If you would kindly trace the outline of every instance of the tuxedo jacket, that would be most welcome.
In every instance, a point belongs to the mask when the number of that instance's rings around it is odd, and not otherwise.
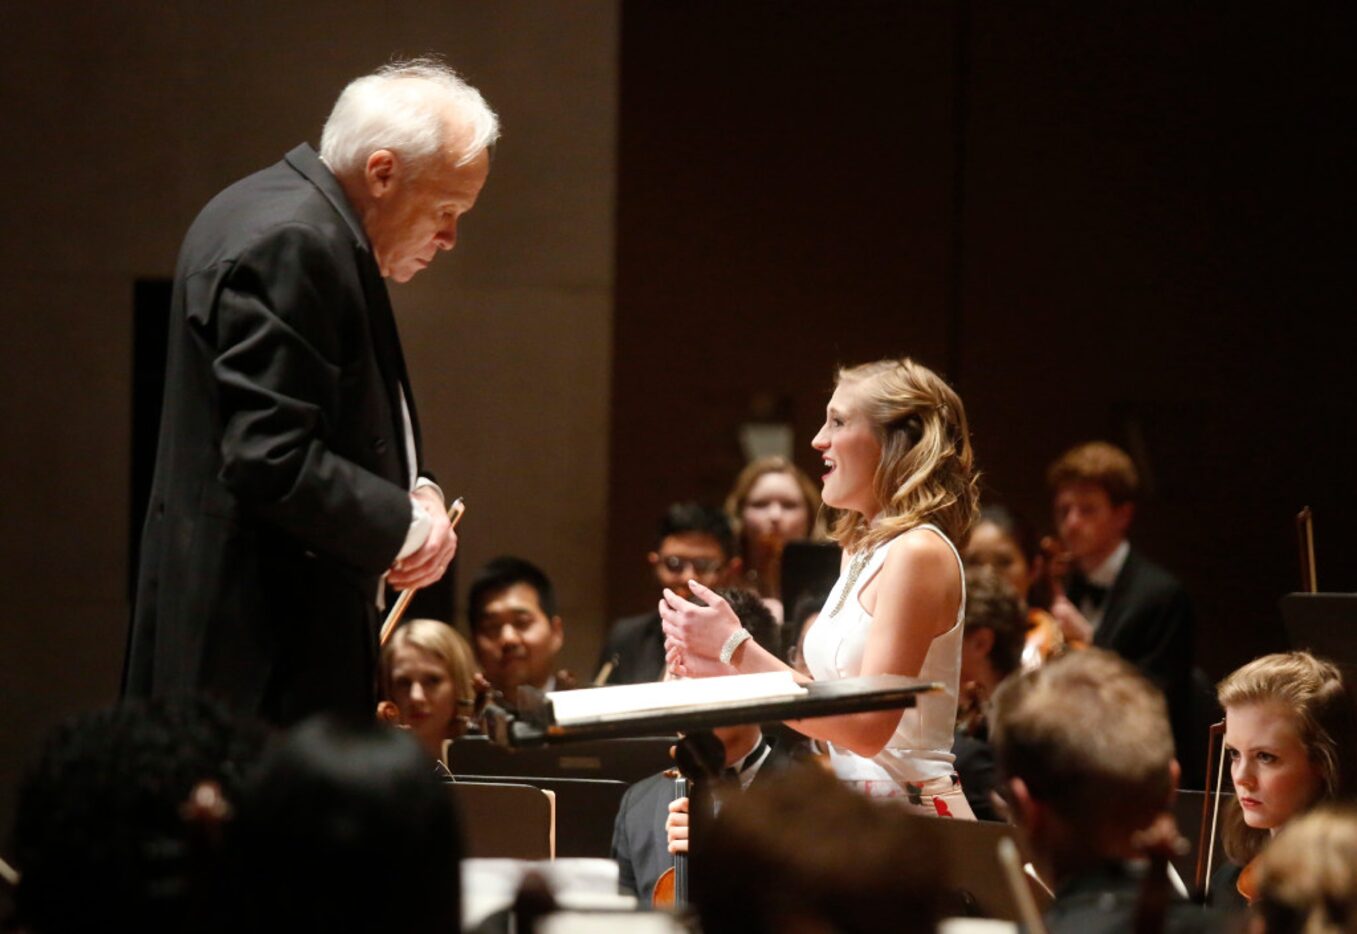
[[[644,904],[650,901],[656,883],[663,872],[673,865],[673,856],[668,852],[665,826],[669,805],[674,799],[674,779],[666,773],[658,773],[634,784],[625,792],[615,822],[611,856],[619,864],[619,887],[623,894],[635,894]],[[753,784],[792,765],[793,761],[785,746],[770,737],[771,750],[754,777]]]
[[[628,684],[658,681],[665,671],[664,637],[661,619],[657,610],[646,614],[622,618],[612,626],[606,638],[597,670],[610,661],[614,661],[614,667],[606,684]]]
[[[153,485],[142,541],[137,592],[124,675],[124,694],[141,697],[203,692],[274,722],[289,723],[319,709],[371,716],[374,700],[376,596],[379,578],[397,556],[412,520],[408,480],[419,464],[407,464],[400,401],[405,369],[387,292],[359,218],[336,180],[311,148],[303,144],[278,163],[227,187],[200,212],[183,242],[173,290],[165,396]],[[418,448],[418,429],[408,385],[405,391]]]
[[[1132,547],[1120,572],[1110,588],[1104,605],[1102,618],[1095,632],[1093,645],[1115,652],[1136,665],[1163,690],[1176,712],[1186,705],[1194,651],[1194,622],[1190,598],[1176,578]]]

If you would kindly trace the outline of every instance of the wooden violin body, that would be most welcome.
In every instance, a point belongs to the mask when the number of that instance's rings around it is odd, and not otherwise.
[[[676,852],[673,856],[673,865],[664,871],[657,881],[652,894],[652,903],[653,907],[680,908],[688,904],[688,854]],[[679,800],[688,796],[688,780],[683,776],[671,770],[674,778],[674,800]]]

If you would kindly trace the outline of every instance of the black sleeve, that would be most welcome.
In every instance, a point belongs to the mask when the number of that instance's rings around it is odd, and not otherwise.
[[[961,780],[963,792],[978,820],[1001,821],[994,808],[991,799],[991,794],[998,781],[996,764],[992,746],[987,742],[967,736],[958,736],[954,744],[955,766]]]
[[[299,224],[282,227],[242,255],[225,278],[215,303],[213,375],[220,399],[222,482],[258,516],[309,546],[374,574],[389,566],[403,542],[413,513],[405,489],[336,453],[328,443],[338,427],[330,423],[339,408],[343,374],[341,317],[355,314],[353,294],[341,277],[329,242],[311,227]]]
[[[1136,610],[1126,631],[1130,637],[1120,652],[1171,697],[1188,682],[1194,651],[1194,623],[1191,603],[1186,591],[1178,585],[1158,593],[1155,598]]]

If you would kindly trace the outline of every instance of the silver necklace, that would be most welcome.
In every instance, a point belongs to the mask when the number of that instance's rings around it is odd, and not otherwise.
[[[835,605],[829,615],[834,618],[844,605],[848,596],[869,560],[874,549],[866,549],[856,554],[850,563],[846,580]]]

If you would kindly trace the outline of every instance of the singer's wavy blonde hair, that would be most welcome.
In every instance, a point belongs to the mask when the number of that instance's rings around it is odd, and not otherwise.
[[[863,411],[873,425],[881,444],[881,458],[872,485],[882,510],[876,523],[856,512],[842,512],[832,525],[830,536],[848,551],[874,547],[922,523],[935,523],[959,549],[963,547],[979,515],[979,483],[964,408],[958,395],[934,372],[908,358],[877,361],[839,370],[836,385],[851,383],[858,391]]]

